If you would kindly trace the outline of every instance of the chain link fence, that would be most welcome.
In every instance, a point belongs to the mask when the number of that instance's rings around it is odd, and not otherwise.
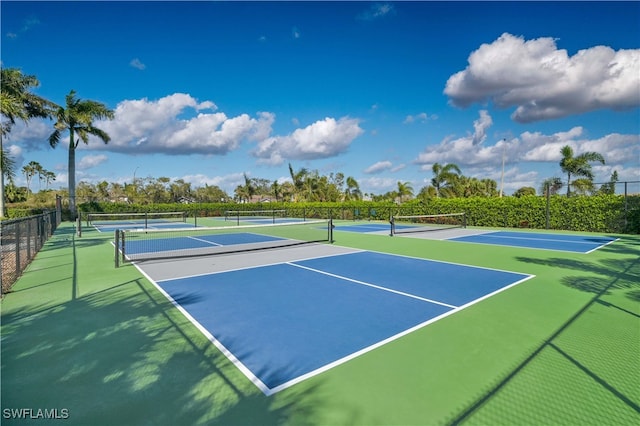
[[[60,210],[55,210],[19,219],[8,220],[0,222],[0,258],[1,262],[0,287],[0,297],[7,293],[55,230],[60,223]]]

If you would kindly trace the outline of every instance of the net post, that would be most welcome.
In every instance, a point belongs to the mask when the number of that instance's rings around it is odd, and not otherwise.
[[[333,218],[331,217],[329,218],[328,227],[328,233],[329,241],[332,245],[334,242],[333,233],[334,229]]]
[[[119,268],[119,230],[117,229],[115,230],[114,241],[115,251],[114,256],[114,260],[115,268]]]
[[[78,237],[82,237],[82,223],[81,216],[79,215],[76,220],[77,235]]]
[[[467,216],[466,212],[463,212],[463,216],[462,225],[463,228],[467,228]]]
[[[393,216],[391,216],[390,221],[390,236],[394,236],[395,232],[395,220]]]
[[[126,257],[125,238],[125,234],[124,230],[121,230],[120,233],[120,237],[121,241],[120,245],[121,249],[121,263],[125,263],[126,261]]]
[[[148,214],[146,211],[144,214],[144,226],[145,224],[144,228],[147,229],[148,227]]]
[[[275,224],[276,222],[276,210],[274,209],[272,209],[272,223]]]

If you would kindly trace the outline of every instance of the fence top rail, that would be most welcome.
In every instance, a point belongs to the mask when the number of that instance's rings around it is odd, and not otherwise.
[[[56,211],[54,210],[50,210],[52,211],[47,211],[40,214],[27,216],[19,218],[8,219],[4,219],[0,221],[0,225],[4,226],[9,225],[10,225],[24,221],[26,221],[35,219],[40,218],[44,216],[50,215]]]

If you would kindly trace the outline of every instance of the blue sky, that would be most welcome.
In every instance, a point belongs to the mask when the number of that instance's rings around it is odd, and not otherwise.
[[[381,194],[397,187],[397,181],[410,182],[416,193],[431,180],[433,163],[456,163],[465,175],[500,180],[504,152],[506,194],[526,185],[538,189],[545,178],[562,175],[558,166],[560,146],[570,144],[576,152],[597,151],[605,156],[606,164],[594,167],[597,182],[604,182],[615,169],[622,180],[640,180],[640,2],[631,2],[179,2],[1,2],[2,67],[17,67],[41,80],[36,93],[62,105],[71,89],[81,98],[101,101],[116,112],[115,120],[97,124],[113,137],[108,146],[95,139],[77,151],[77,181],[129,183],[135,177],[167,177],[191,182],[193,187],[216,184],[232,195],[235,187],[243,182],[242,175],[283,181],[289,179],[288,163],[326,174],[340,172],[357,179],[363,192]],[[54,126],[50,121],[31,121],[28,126],[16,125],[5,143],[20,167],[32,160],[58,175],[52,188],[67,186],[67,145],[52,150],[46,141]]]

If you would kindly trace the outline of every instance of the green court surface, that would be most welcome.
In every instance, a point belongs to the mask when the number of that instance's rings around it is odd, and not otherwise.
[[[529,280],[271,396],[265,396],[209,340],[130,263],[114,269],[112,236],[87,229],[79,238],[70,223],[63,223],[1,303],[1,388],[2,424],[126,425],[426,425],[459,424],[484,425],[640,425],[640,236],[615,235],[620,239],[589,254],[570,253],[423,239],[341,232],[334,234],[337,245],[536,275]]]

